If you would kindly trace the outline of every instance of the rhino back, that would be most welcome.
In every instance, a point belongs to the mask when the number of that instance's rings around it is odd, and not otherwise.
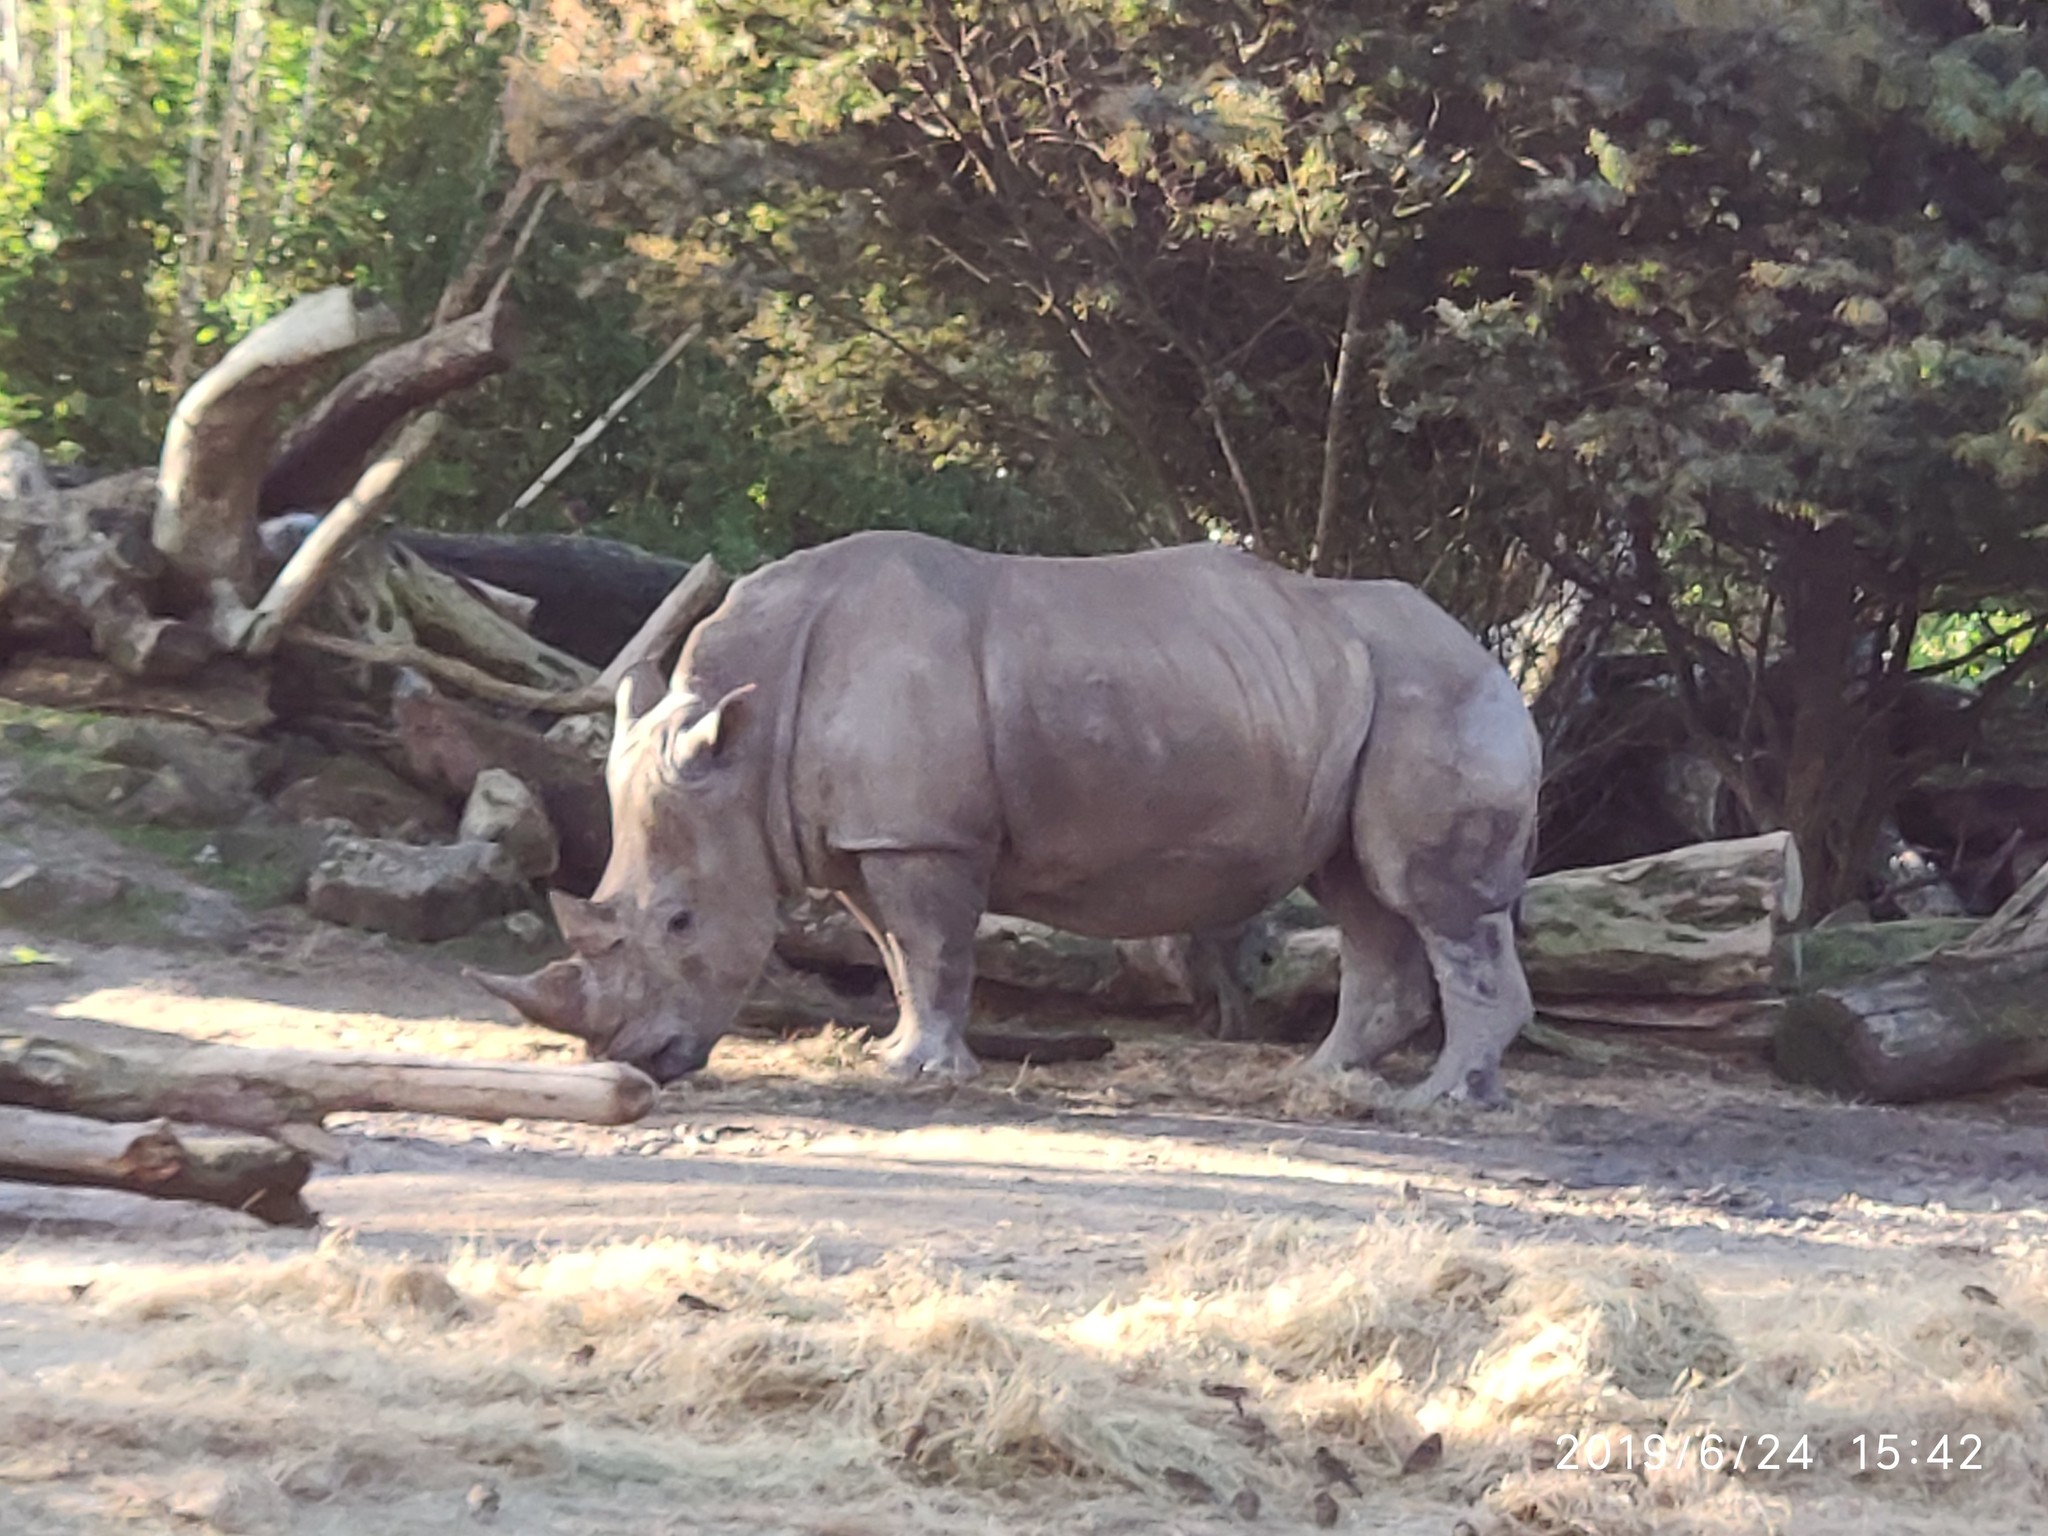
[[[1136,936],[1237,919],[1265,905],[1312,871],[1343,839],[1359,753],[1371,717],[1373,690],[1367,647],[1311,600],[1307,583],[1233,552],[1194,546],[1091,560],[1005,560],[992,583],[981,659],[982,683],[1005,846],[991,896],[995,906],[1085,932]]]

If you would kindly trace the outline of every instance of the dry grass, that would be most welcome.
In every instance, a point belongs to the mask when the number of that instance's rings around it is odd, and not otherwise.
[[[1985,1475],[1900,1470],[1881,1479],[1889,1530],[2026,1530],[2048,1467],[2048,1280],[2037,1263],[2004,1266],[1995,1302],[1933,1291],[1879,1294],[1856,1284],[1711,1297],[1667,1263],[1607,1249],[1504,1247],[1421,1223],[1388,1223],[1340,1235],[1326,1227],[1226,1225],[1196,1233],[1156,1258],[1142,1281],[1111,1294],[1035,1295],[995,1282],[966,1285],[911,1255],[835,1275],[797,1254],[663,1240],[522,1255],[463,1249],[441,1264],[376,1255],[337,1240],[294,1256],[186,1266],[109,1265],[87,1295],[106,1349],[0,1388],[0,1491],[78,1475],[78,1455],[107,1468],[226,1466],[269,1479],[300,1509],[368,1506],[491,1473],[574,1498],[638,1487],[653,1508],[685,1488],[695,1508],[892,1509],[893,1530],[961,1529],[959,1510],[1010,1510],[995,1529],[1075,1530],[1073,1510],[1112,1495],[1184,1521],[1253,1488],[1276,1529],[1301,1519],[1318,1484],[1315,1451],[1327,1446],[1349,1465],[1385,1527],[1590,1535],[1852,1530],[1870,1483],[1855,1476],[1854,1434],[1984,1436]],[[1555,1467],[1558,1435],[1634,1435],[1808,1436],[1813,1469],[1735,1478],[1683,1463],[1624,1474]],[[72,1276],[23,1265],[0,1279],[0,1302],[53,1306]],[[1444,1446],[1434,1466],[1402,1468],[1429,1434]]]

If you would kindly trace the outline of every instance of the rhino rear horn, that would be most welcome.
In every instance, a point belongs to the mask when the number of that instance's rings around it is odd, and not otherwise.
[[[572,958],[552,962],[529,976],[507,976],[465,967],[463,974],[486,991],[508,1003],[532,1024],[590,1042],[592,1037],[585,1000],[585,969],[579,960]]]
[[[618,757],[628,734],[634,725],[648,714],[662,698],[666,689],[659,667],[651,661],[645,661],[628,670],[619,683],[615,697],[615,714],[611,753],[614,760]]]

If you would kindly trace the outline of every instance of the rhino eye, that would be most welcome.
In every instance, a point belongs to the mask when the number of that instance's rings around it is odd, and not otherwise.
[[[679,910],[670,917],[667,924],[668,931],[674,935],[680,935],[689,931],[693,923],[693,916],[688,910]]]

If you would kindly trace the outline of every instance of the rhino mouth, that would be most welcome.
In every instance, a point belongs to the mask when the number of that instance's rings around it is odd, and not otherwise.
[[[662,1086],[673,1083],[702,1070],[708,1062],[710,1051],[709,1046],[699,1046],[680,1039],[675,1039],[667,1042],[650,1056],[632,1063]]]
[[[614,1050],[621,1037],[615,1009],[607,1006],[607,994],[584,956],[572,956],[552,962],[529,976],[505,976],[468,968],[464,974],[482,989],[512,1005],[529,1023],[582,1040],[591,1055],[626,1062],[665,1085],[697,1072],[707,1064],[713,1042],[700,1042],[678,1031],[650,1050]]]

